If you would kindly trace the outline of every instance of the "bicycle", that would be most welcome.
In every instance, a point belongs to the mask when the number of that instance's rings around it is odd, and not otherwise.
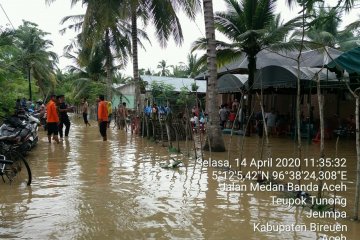
[[[32,175],[30,167],[28,163],[24,157],[13,149],[13,147],[5,145],[3,142],[0,142],[0,175],[4,183],[6,183],[6,179],[11,183],[15,182],[24,183],[28,186],[32,183]],[[25,168],[26,171],[24,171],[24,166]]]

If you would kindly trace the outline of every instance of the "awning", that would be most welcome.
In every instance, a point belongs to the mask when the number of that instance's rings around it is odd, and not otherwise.
[[[345,70],[350,74],[354,73],[358,73],[360,76],[360,47],[358,47],[345,52],[338,57],[336,58],[328,64],[327,63],[328,68],[336,68],[339,70]]]
[[[265,67],[274,65],[279,66],[297,66],[297,58],[300,52],[296,51],[282,51],[276,52],[263,49],[256,56],[256,68],[261,69]],[[343,52],[337,50],[326,46],[326,52],[323,48],[319,49],[309,50],[305,50],[301,53],[300,64],[301,67],[321,67],[327,64],[332,60],[340,56]],[[244,53],[241,57],[226,65],[218,70],[218,74],[236,71],[240,73],[243,71],[248,71],[248,62],[247,55]]]
[[[256,56],[256,68],[261,69],[265,67],[274,65],[281,66],[297,66],[297,58],[300,52],[296,51],[282,51],[276,52],[265,49],[262,49]],[[323,48],[311,50],[304,50],[301,55],[300,62],[300,67],[322,67],[341,55],[343,52],[329,47],[325,47],[327,51]],[[248,61],[247,56],[244,52],[240,57],[222,67],[218,71],[218,75],[230,73],[234,73],[238,74],[243,73],[248,73]],[[194,78],[200,80],[208,78],[208,72],[206,71],[201,73]]]
[[[234,74],[226,74],[222,76],[217,80],[217,87],[218,93],[241,92],[240,91],[240,89],[243,89],[244,87],[245,82],[248,80],[248,75]]]
[[[255,79],[253,89],[265,89],[270,87],[277,88],[296,88],[297,84],[298,68],[294,66],[267,66],[257,71],[255,75]],[[326,69],[305,67],[300,67],[300,79],[302,87],[307,87],[311,84],[315,84],[316,80],[317,80],[316,75],[317,73],[319,78],[322,83],[321,85],[333,84],[335,82],[340,82],[337,78],[335,73],[331,72]]]

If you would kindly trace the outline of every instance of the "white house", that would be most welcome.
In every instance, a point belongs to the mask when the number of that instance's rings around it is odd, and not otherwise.
[[[150,91],[150,87],[152,82],[156,82],[160,83],[162,82],[173,86],[175,92],[180,92],[183,87],[186,87],[191,92],[192,86],[195,82],[198,87],[197,92],[201,94],[206,94],[206,81],[202,80],[196,80],[192,78],[185,78],[167,77],[159,76],[141,75],[140,78],[147,83],[145,88],[146,92]],[[121,95],[117,95],[113,97],[113,106],[117,106],[121,102],[126,102],[129,109],[134,109],[135,107],[134,99],[135,99],[135,83],[129,83],[127,84],[118,84],[113,86],[121,93]],[[146,95],[142,94],[142,98],[144,99]]]

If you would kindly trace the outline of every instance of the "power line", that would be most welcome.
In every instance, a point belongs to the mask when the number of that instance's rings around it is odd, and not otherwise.
[[[14,31],[15,29],[11,21],[3,7],[1,3],[0,2],[0,6],[6,17],[13,29]]]
[[[195,20],[194,21],[196,26],[201,35],[205,38],[205,36],[199,27]]]

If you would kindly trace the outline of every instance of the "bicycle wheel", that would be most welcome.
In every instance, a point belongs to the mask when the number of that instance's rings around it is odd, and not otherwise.
[[[24,183],[29,186],[31,184],[32,180],[32,175],[30,167],[28,163],[25,158],[18,153],[14,152],[12,152],[11,157],[12,162],[13,160],[13,164],[7,164],[6,169],[6,176],[11,183],[21,184]]]

